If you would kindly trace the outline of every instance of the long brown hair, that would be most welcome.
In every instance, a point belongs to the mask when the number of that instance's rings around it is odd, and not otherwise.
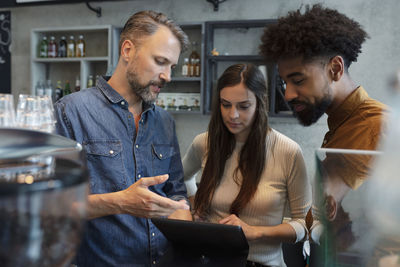
[[[256,65],[250,64],[236,64],[227,68],[219,79],[215,93],[211,118],[208,128],[207,151],[207,160],[202,175],[199,187],[195,197],[194,212],[201,217],[205,217],[209,214],[211,203],[214,193],[222,178],[224,171],[226,162],[232,154],[236,143],[234,135],[227,128],[223,122],[221,113],[220,92],[223,88],[236,85],[242,82],[256,96],[256,108],[254,121],[247,139],[240,153],[238,166],[234,173],[236,177],[234,177],[236,183],[240,184],[240,190],[236,198],[231,205],[229,213],[238,215],[245,206],[253,197],[255,193],[265,166],[266,154],[266,136],[269,129],[267,112],[268,108],[268,97],[266,85],[263,75]],[[237,177],[240,172],[242,178],[241,183]]]

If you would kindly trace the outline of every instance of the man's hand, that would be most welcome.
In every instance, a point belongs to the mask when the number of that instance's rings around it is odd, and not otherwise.
[[[147,218],[168,216],[177,210],[189,210],[189,206],[185,202],[175,201],[159,195],[149,190],[148,187],[163,183],[168,179],[168,175],[161,175],[159,176],[142,178],[128,188],[120,192],[120,201],[121,213],[134,215],[134,216]]]
[[[159,176],[142,178],[128,188],[122,191],[110,193],[89,195],[87,211],[88,219],[93,219],[99,217],[118,214],[128,214],[139,217],[151,218],[152,217],[165,217],[170,215],[177,210],[188,210],[190,209],[186,202],[187,201],[175,201],[159,195],[149,190],[147,187],[163,183],[168,179],[168,175],[161,175]]]
[[[179,209],[172,213],[168,218],[171,219],[175,219],[184,220],[193,221],[193,218],[190,210],[185,210]],[[187,201],[183,199],[178,201],[181,202],[185,204],[187,204]]]

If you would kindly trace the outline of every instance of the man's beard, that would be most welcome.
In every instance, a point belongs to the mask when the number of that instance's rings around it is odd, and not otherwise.
[[[165,85],[165,81],[164,80],[156,81],[152,80],[145,84],[140,83],[140,82],[137,75],[135,71],[130,71],[128,70],[126,74],[127,79],[130,86],[133,92],[141,98],[145,103],[150,104],[154,103],[158,95],[157,93],[154,97],[150,90],[150,86],[153,85],[158,87],[161,88]]]
[[[314,123],[318,121],[318,120],[326,111],[331,104],[332,100],[331,96],[327,95],[325,97],[313,104],[311,104],[307,102],[301,101],[299,101],[295,99],[288,103],[292,106],[296,104],[300,104],[305,106],[305,108],[299,112],[293,111],[294,116],[296,117],[303,126],[309,126]]]

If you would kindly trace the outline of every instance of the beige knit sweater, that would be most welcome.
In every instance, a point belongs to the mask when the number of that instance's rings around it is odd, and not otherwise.
[[[267,155],[266,164],[255,196],[240,214],[241,220],[250,225],[259,226],[272,226],[282,224],[285,209],[286,205],[290,209],[291,218],[288,223],[293,227],[296,233],[296,242],[304,239],[307,232],[304,219],[311,205],[312,194],[311,186],[307,177],[301,149],[297,143],[272,128],[267,137]],[[208,219],[212,222],[217,222],[223,218],[229,216],[229,208],[241,188],[233,181],[233,173],[238,164],[238,159],[243,143],[237,143],[232,155],[227,161],[221,182],[214,195],[211,206],[211,214]],[[196,136],[183,159],[185,178],[189,196],[194,195],[197,189],[193,175],[204,167],[205,161],[207,132]],[[281,244],[271,243],[264,241],[251,241],[249,245],[249,251],[248,260],[271,266],[286,266],[283,259]]]

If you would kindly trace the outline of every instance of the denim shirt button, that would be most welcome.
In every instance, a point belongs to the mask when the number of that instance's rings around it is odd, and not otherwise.
[[[153,261],[154,266],[156,263],[156,261]]]
[[[123,101],[122,100],[121,105],[125,105],[125,102]]]
[[[138,178],[141,178],[141,174],[138,174]]]
[[[115,151],[111,150],[109,152],[111,155],[115,153],[113,152]]]
[[[136,144],[135,147],[138,148],[139,148],[139,145]]]
[[[152,234],[153,238],[155,235],[154,231]]]
[[[161,159],[163,155],[161,154],[159,154],[159,155]]]

